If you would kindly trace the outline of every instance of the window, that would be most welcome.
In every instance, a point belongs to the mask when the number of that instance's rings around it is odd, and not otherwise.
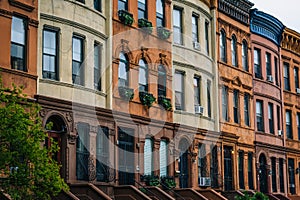
[[[249,94],[245,93],[244,96],[244,119],[245,125],[250,126],[250,122],[249,109]]]
[[[145,139],[144,152],[144,174],[147,175],[152,175],[153,167],[153,159],[152,155],[153,147],[153,140],[149,138],[147,138]]]
[[[199,42],[198,27],[198,16],[194,15],[192,15],[192,34],[193,42]]]
[[[83,85],[84,83],[84,73],[83,54],[83,39],[79,37],[75,36],[73,36],[73,41],[72,54],[73,52],[72,59],[72,74],[73,84]]]
[[[298,136],[298,140],[300,140],[300,112],[298,112],[297,115],[297,120],[296,118],[297,124],[297,128]]]
[[[100,12],[102,11],[101,8],[101,0],[94,0],[94,9]]]
[[[207,107],[208,117],[211,117],[211,82],[209,81],[207,81]]]
[[[174,79],[175,81],[175,106],[176,110],[183,110],[184,108],[184,90],[183,92],[184,85],[183,81],[184,73],[182,72],[177,71],[176,70]]]
[[[183,44],[182,37],[182,21],[181,16],[182,18],[182,13],[181,13],[182,11],[176,8],[174,8],[173,13],[173,37],[174,43],[179,44]]]
[[[278,122],[277,120],[277,126],[278,130],[281,130],[281,125],[280,127],[281,121],[281,110],[280,106],[277,105],[277,118]]]
[[[156,0],[156,26],[159,27],[164,27],[165,23],[164,18],[164,0]]]
[[[273,134],[274,134],[274,120],[273,109],[273,105],[272,103],[268,103],[268,112],[269,128],[269,132]]]
[[[233,66],[237,66],[237,40],[235,35],[232,36],[231,44],[231,48],[232,64]]]
[[[278,76],[279,78],[278,71],[278,61],[276,57],[274,57],[274,64],[275,78],[275,83],[278,87],[279,85],[279,81]]]
[[[23,71],[27,71],[26,64],[26,24],[24,20],[24,19],[14,16],[12,17],[11,34],[11,47],[10,51],[11,61],[11,68]]]
[[[207,159],[206,155],[207,155],[206,149],[206,145],[204,144],[199,144],[198,147],[198,177],[206,177],[207,175],[206,170],[207,172]]]
[[[252,152],[248,152],[248,183],[249,189],[254,189],[253,178],[253,154]]]
[[[290,84],[289,69],[289,65],[288,63],[284,63],[284,70],[283,68],[284,72],[283,74],[284,76],[284,89],[290,91]]]
[[[97,181],[106,181],[108,180],[107,173],[108,155],[109,151],[109,129],[106,127],[98,127],[98,130],[96,138],[96,167],[97,177]]]
[[[287,138],[289,139],[293,139],[292,128],[291,116],[291,112],[290,110],[286,110],[286,130]]]
[[[166,71],[164,66],[163,65],[159,65],[158,68],[158,96],[162,96],[166,97]]]
[[[272,75],[271,62],[271,54],[270,53],[266,53],[266,58],[265,56],[266,62],[266,70],[267,76],[271,76]]]
[[[238,163],[239,179],[239,188],[241,189],[245,189],[244,180],[244,151],[239,151],[238,155],[239,155]]]
[[[206,51],[208,55],[209,53],[209,22],[206,21],[205,24],[205,39]]]
[[[160,142],[159,156],[160,160],[160,177],[165,176],[169,175],[168,174],[167,172],[168,172],[167,168],[168,164],[168,156],[167,141],[163,139]]]
[[[118,79],[118,85],[121,86],[128,86],[129,84],[129,75],[128,71],[129,71],[128,61],[125,54],[122,51],[119,55],[119,62]]]
[[[271,162],[272,178],[272,192],[277,192],[277,177],[276,170],[277,172],[276,167],[276,159],[275,157],[271,157]]]
[[[101,90],[101,49],[102,49],[100,44],[99,43],[95,43],[94,46],[94,88],[97,90]]]
[[[249,70],[248,63],[248,45],[246,41],[244,40],[243,39],[242,46],[242,62],[243,70],[247,71]]]
[[[228,121],[228,88],[227,86],[223,86],[222,89],[222,114],[223,120]]]
[[[194,77],[194,105],[199,105],[201,104],[200,97],[200,78],[198,77]]]
[[[58,51],[57,44],[58,46],[57,39],[57,35],[58,35],[56,31],[48,29],[44,29],[43,32],[43,78],[47,78],[51,79],[58,80]]]
[[[296,193],[295,188],[295,168],[294,159],[290,158],[288,158],[288,166],[289,184],[288,183],[289,187],[289,191],[291,194],[295,194]]]
[[[225,62],[227,61],[226,58],[226,35],[224,31],[225,30],[221,30],[220,37],[220,57],[221,61]]]
[[[259,100],[257,100],[256,103],[256,119],[257,127],[257,131],[264,131],[264,127],[263,112],[263,102]]]
[[[118,0],[118,10],[128,10],[128,5],[127,0]]]
[[[89,175],[88,168],[88,163],[89,155],[90,157],[88,146],[89,148],[89,140],[90,142],[89,133],[90,127],[88,124],[84,123],[79,123],[77,128],[78,134],[76,146],[76,174],[77,180],[88,180],[88,173]]]
[[[139,91],[142,92],[147,92],[148,90],[148,69],[146,64],[142,58],[139,62]]]
[[[299,70],[296,66],[294,69],[294,73],[295,85],[296,91],[298,87],[299,89]]]
[[[233,93],[233,107],[234,121],[235,123],[239,123],[239,92],[238,90],[234,90]]]
[[[255,78],[260,78],[260,79],[262,78],[261,71],[261,53],[259,49],[254,49],[254,68]]]
[[[284,193],[285,189],[284,191],[284,174],[283,170],[284,171],[283,167],[283,163],[284,163],[282,158],[279,158],[279,174],[280,188],[280,192],[283,193]]]
[[[143,19],[141,18],[146,19],[147,19],[147,7],[146,0],[138,0],[138,19]]]

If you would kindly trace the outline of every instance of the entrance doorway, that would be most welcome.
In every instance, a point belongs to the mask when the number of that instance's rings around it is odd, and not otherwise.
[[[233,147],[228,146],[224,146],[224,186],[225,191],[228,191],[233,189],[233,167],[232,169],[233,164],[232,157]]]
[[[179,168],[180,172],[179,183],[180,188],[188,188],[189,173],[188,166],[188,152],[189,144],[187,140],[186,139],[182,139],[179,143],[180,154],[179,161]]]
[[[269,192],[268,191],[268,182],[267,178],[268,180],[267,171],[267,163],[266,158],[264,154],[261,154],[259,158],[259,180],[260,188],[260,192],[265,193]]]
[[[134,132],[132,129],[128,129],[118,128],[118,153],[119,169],[118,174],[119,184],[122,185],[133,185],[134,183],[134,139],[133,134],[134,136]]]

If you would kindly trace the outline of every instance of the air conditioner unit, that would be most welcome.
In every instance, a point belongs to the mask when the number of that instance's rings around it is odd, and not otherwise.
[[[278,130],[278,136],[282,136],[282,130]]]
[[[194,49],[200,50],[200,43],[195,41],[194,40],[193,45]]]
[[[209,177],[199,177],[199,186],[211,186],[211,178]]]
[[[272,82],[273,82],[273,78],[272,75],[268,75],[267,77],[267,81]]]
[[[300,94],[300,88],[296,88],[296,93],[299,94]]]
[[[195,105],[195,113],[197,114],[201,114],[202,115],[204,111],[204,107],[203,107],[199,105]]]

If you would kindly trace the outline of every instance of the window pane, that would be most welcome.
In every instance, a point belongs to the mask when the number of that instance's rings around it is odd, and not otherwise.
[[[127,10],[127,0],[118,0],[118,10]]]
[[[194,104],[196,105],[200,105],[200,81],[199,77],[194,77]]]
[[[101,66],[100,58],[100,54],[101,48],[100,44],[94,44],[94,85],[95,89],[101,90],[101,69],[100,64]]]
[[[168,163],[167,154],[168,150],[167,152],[167,142],[165,140],[161,140],[160,143],[159,155],[160,159],[160,177],[163,176],[167,176],[167,167]]]
[[[139,90],[142,91],[148,91],[147,84],[148,80],[147,82],[148,72],[147,67],[144,61],[142,60],[140,60],[139,63],[139,86],[140,86]]]
[[[78,38],[73,38],[73,60],[75,60],[81,62],[82,60],[82,40]]]
[[[145,141],[144,150],[144,174],[147,175],[151,175],[152,173],[152,145],[153,147],[152,142],[152,140],[147,138]]]
[[[11,41],[20,44],[25,45],[25,29],[24,20],[21,18],[20,18],[13,16],[12,19],[12,28],[11,37]]]
[[[56,54],[56,32],[44,30],[43,41],[43,49],[44,53],[54,55]]]
[[[47,55],[43,55],[43,70],[46,71],[51,72],[55,72],[55,57],[53,56]]]

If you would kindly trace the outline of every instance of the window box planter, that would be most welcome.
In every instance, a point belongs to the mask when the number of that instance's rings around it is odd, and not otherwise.
[[[130,25],[131,26],[133,22],[134,21],[133,16],[132,14],[125,10],[120,10],[119,9],[118,14],[120,21],[126,25]]]
[[[145,32],[149,34],[151,34],[153,29],[152,25],[151,21],[150,23],[147,19],[138,19],[138,26]]]
[[[134,90],[130,88],[123,86],[119,86],[118,88],[120,97],[124,100],[129,101],[133,99],[134,95]]]
[[[176,187],[176,183],[174,179],[174,177],[170,176],[165,176],[160,178],[162,187],[164,190],[168,190],[172,189]]]
[[[172,106],[171,101],[170,99],[163,96],[159,96],[158,99],[158,103],[164,107],[166,109],[164,110],[171,111],[172,111]]]
[[[144,106],[151,107],[154,102],[156,101],[156,99],[153,95],[153,94],[146,92],[139,92],[139,97],[141,102]]]
[[[158,186],[160,184],[159,177],[160,176],[148,175],[142,175],[141,177],[141,181],[144,182],[145,182],[146,186]]]
[[[158,37],[165,40],[169,38],[171,34],[171,33],[172,32],[167,29],[163,27],[158,27],[157,29],[157,33]]]

